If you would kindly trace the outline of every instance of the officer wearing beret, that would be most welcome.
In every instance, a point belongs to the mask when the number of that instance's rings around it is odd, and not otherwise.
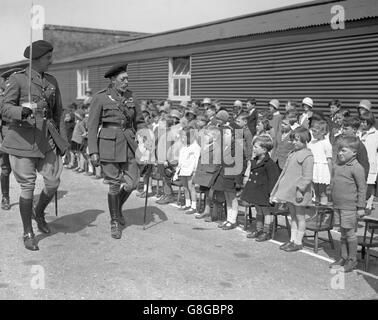
[[[9,190],[9,182],[10,178],[11,168],[9,160],[9,155],[6,153],[0,151],[0,163],[1,171],[0,180],[2,196],[1,207],[4,210],[10,210],[11,206],[10,207]],[[14,73],[22,70],[22,68],[15,68],[8,70],[0,75],[1,80],[0,91],[0,106],[3,99],[5,89],[7,85],[7,81],[10,75]],[[6,121],[0,115],[0,143],[2,143],[3,139],[6,134],[8,130],[8,126]]]
[[[46,72],[52,61],[52,55],[53,47],[49,42],[41,40],[32,43],[32,67],[13,73],[7,81],[0,112],[3,119],[7,119],[9,125],[7,133],[1,145],[0,150],[9,154],[9,159],[15,177],[21,188],[21,192],[19,200],[19,207],[24,229],[24,244],[27,249],[35,251],[39,249],[34,236],[32,225],[32,216],[36,220],[39,230],[44,233],[51,233],[44,217],[44,210],[53,197],[60,183],[60,176],[63,167],[60,155],[64,154],[67,143],[64,122],[62,115],[62,106],[61,97],[57,81],[54,77]],[[37,204],[33,209],[33,198],[37,171],[44,177],[44,187]],[[30,59],[30,47],[26,47],[24,56]],[[29,75],[31,75],[30,92],[31,101],[29,101]]]
[[[137,144],[135,138],[135,133],[137,126],[136,102],[133,98],[132,92],[127,89],[128,83],[127,64],[121,64],[111,67],[105,74],[105,78],[111,79],[108,88],[98,92],[93,99],[91,105],[88,122],[88,145],[92,163],[96,166],[102,165],[103,172],[106,178],[109,182],[108,203],[111,221],[111,236],[116,239],[120,239],[122,235],[122,228],[125,224],[122,214],[122,206],[128,198],[133,190],[137,187],[139,180],[139,169],[135,157],[135,152],[137,148]]]

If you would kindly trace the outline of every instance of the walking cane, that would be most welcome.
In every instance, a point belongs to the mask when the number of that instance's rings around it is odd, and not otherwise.
[[[56,190],[55,195],[55,213],[57,217],[58,215],[58,193]]]

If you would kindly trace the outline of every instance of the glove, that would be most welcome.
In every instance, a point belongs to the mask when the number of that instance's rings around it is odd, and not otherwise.
[[[33,111],[29,108],[25,107],[22,107],[22,114],[21,112],[22,119],[26,119],[27,118],[31,115]]]
[[[92,163],[94,167],[96,167],[100,166],[100,161],[99,154],[95,153],[93,154],[91,154],[90,158]]]

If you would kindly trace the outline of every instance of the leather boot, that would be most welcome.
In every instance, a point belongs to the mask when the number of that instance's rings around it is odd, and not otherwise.
[[[50,228],[49,228],[47,223],[45,220],[45,215],[44,211],[47,206],[50,202],[54,195],[49,196],[44,193],[44,191],[42,191],[40,195],[39,200],[35,208],[34,209],[34,215],[33,217],[37,223],[38,229],[43,233],[47,234],[51,233]]]
[[[108,194],[108,204],[110,213],[111,221],[111,234],[112,238],[119,239],[120,239],[122,235],[122,231],[120,226],[119,219],[120,214],[119,213],[120,203],[119,198],[119,194]]]
[[[1,174],[0,177],[1,187],[2,197],[1,208],[4,210],[9,210],[11,209],[9,197],[9,175],[5,175]]]
[[[36,251],[40,249],[39,248],[36,242],[33,231],[32,226],[32,212],[33,200],[31,199],[27,199],[20,197],[19,202],[19,207],[24,229],[24,237],[23,235],[24,244],[25,248],[32,251]]]
[[[122,187],[119,194],[119,223],[123,226],[127,225],[126,224],[125,220],[122,213],[122,207],[123,205],[127,200],[131,193],[132,192],[127,191]]]

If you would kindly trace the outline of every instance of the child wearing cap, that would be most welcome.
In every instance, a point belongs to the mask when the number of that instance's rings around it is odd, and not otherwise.
[[[369,163],[370,167],[368,176],[367,181],[368,186],[367,193],[367,198],[366,208],[367,214],[370,214],[373,209],[373,205],[375,190],[375,186],[377,178],[378,172],[378,130],[374,127],[375,121],[374,113],[368,112],[366,113],[362,113],[360,117],[361,122],[361,126],[359,132],[357,133],[359,137],[365,146],[368,154]]]

